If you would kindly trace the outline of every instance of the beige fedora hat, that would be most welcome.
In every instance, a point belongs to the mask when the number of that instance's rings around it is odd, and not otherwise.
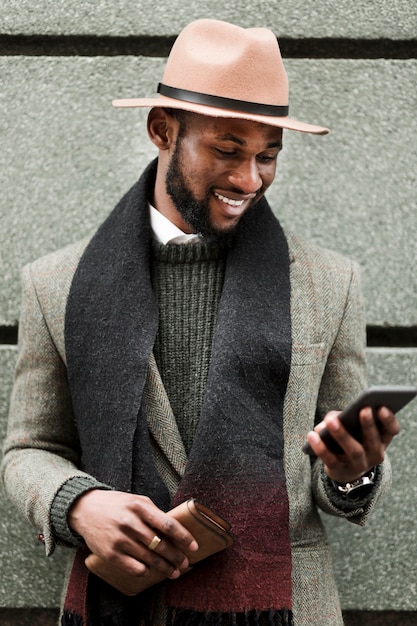
[[[264,28],[243,28],[223,21],[202,19],[191,23],[183,29],[175,41],[168,58],[162,81],[158,86],[158,96],[151,98],[132,98],[113,101],[113,106],[125,108],[136,107],[166,107],[182,109],[210,116],[246,119],[288,129],[315,134],[327,134],[327,128],[309,124],[288,117],[289,92],[287,76],[276,37],[271,30]]]

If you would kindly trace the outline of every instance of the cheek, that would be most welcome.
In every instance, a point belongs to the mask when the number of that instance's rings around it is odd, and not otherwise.
[[[261,171],[261,175],[265,189],[266,189],[271,185],[274,180],[276,172],[276,162],[274,162],[274,164],[267,167],[263,170]]]
[[[201,149],[196,145],[192,144],[187,146],[187,150],[182,150],[181,159],[181,164],[184,175],[191,185],[200,187],[212,176],[216,169],[216,164],[213,159],[211,159],[201,153]]]

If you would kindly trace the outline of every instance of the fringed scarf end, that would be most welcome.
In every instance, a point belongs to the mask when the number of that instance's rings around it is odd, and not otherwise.
[[[132,626],[132,617],[127,618],[117,615],[112,615],[102,616],[97,622],[97,619],[89,620],[86,623],[82,616],[68,611],[64,611],[61,617],[60,626]],[[138,623],[135,619],[135,623]]]
[[[231,612],[227,613],[213,612],[199,612],[191,610],[173,608],[168,610],[167,617],[166,626],[294,626],[292,611],[288,610],[279,610],[271,609],[267,611],[257,611],[253,610],[240,613]]]
[[[65,611],[62,613],[60,625],[63,626],[85,626],[83,618],[80,615],[72,613],[68,611]]]

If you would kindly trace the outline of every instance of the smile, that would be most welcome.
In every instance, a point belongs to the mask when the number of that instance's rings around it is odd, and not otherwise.
[[[233,200],[235,199],[228,198],[222,195],[217,192],[214,192],[214,195],[220,200],[226,204],[233,207],[239,207],[243,204],[244,200]]]

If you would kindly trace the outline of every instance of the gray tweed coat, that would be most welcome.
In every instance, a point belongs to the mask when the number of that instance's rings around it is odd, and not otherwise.
[[[312,462],[300,451],[308,430],[329,410],[342,408],[365,386],[364,323],[358,266],[337,254],[307,243],[291,233],[287,233],[290,255],[292,343],[292,362],[284,409],[285,465],[290,508],[290,527],[293,567],[293,594],[295,626],[339,626],[343,623],[332,569],[330,552],[317,508],[361,525],[365,523],[376,501],[391,479],[388,459],[379,467],[377,485],[366,502],[347,505],[333,492],[326,478],[320,461]],[[67,382],[64,334],[65,307],[74,271],[87,244],[87,239],[41,259],[26,267],[23,272],[23,298],[19,336],[19,355],[11,403],[9,429],[4,449],[3,478],[8,494],[25,517],[44,535],[47,555],[53,551],[56,540],[51,529],[50,508],[56,492],[70,477],[86,475],[80,470],[80,453],[77,432],[71,409],[71,398]],[[187,457],[154,358],[151,356],[144,395],[149,428],[153,436],[154,456],[158,469],[173,495],[185,468]]]

